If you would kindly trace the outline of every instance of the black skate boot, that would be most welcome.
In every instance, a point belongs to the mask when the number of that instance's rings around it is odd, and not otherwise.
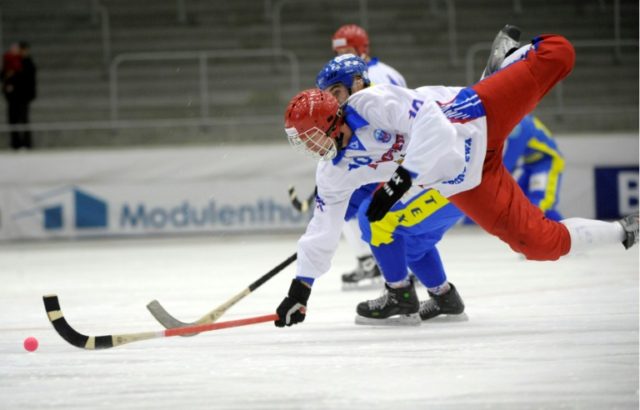
[[[424,286],[422,282],[417,278],[413,272],[409,271],[408,273],[409,277],[414,283],[416,287],[419,287]]]
[[[358,257],[358,266],[353,272],[342,274],[342,286],[343,290],[356,290],[376,288],[380,286],[380,284],[383,280],[380,270],[373,256],[369,255],[370,256]]]
[[[517,49],[521,45],[519,43],[521,31],[518,27],[511,25],[505,25],[498,33],[493,41],[490,55],[485,69],[481,77],[483,79],[499,70],[500,67],[506,56]]]
[[[427,300],[420,303],[420,308],[419,312],[421,320],[429,320],[441,315],[461,315],[455,319],[458,320],[469,320],[464,312],[464,304],[457,290],[453,284],[449,282],[450,290],[442,295],[437,295],[429,291],[430,299]]]
[[[639,213],[634,213],[636,214],[629,215],[622,219],[618,221],[622,226],[624,230],[626,235],[625,239],[622,243],[626,249],[630,249],[633,245],[638,243],[639,237]]]
[[[357,309],[356,324],[381,325],[419,325],[421,321],[419,315],[420,303],[416,293],[413,280],[410,280],[407,286],[400,288],[391,288],[386,283],[382,296],[376,299],[363,302],[357,305]]]

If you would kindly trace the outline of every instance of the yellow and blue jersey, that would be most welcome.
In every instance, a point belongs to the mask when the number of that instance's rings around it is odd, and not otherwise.
[[[547,127],[538,119],[532,115],[528,115],[514,128],[507,141],[503,161],[506,167],[516,180],[530,201],[541,209],[549,219],[560,220],[563,218],[556,209],[559,199],[559,193],[565,164],[564,159]]]

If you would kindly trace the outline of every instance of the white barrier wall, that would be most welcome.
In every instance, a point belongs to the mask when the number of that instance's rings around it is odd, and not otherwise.
[[[216,233],[235,232],[302,231],[309,217],[298,214],[290,205],[286,189],[292,184],[296,186],[301,196],[308,196],[314,185],[315,163],[284,144],[192,148],[160,148],[90,151],[8,152],[0,155],[0,240],[143,235],[202,232]],[[566,169],[562,189],[560,210],[567,216],[614,218],[638,209],[638,135],[559,137],[558,143],[566,158]]]
[[[0,239],[63,238],[205,232],[302,231],[309,217],[300,214],[291,207],[287,191],[289,184],[295,184],[305,196],[314,189],[314,162],[293,151],[286,143],[282,145],[144,149],[89,151],[7,153],[0,156]]]
[[[561,190],[559,210],[566,216],[577,216],[604,219],[615,219],[638,210],[638,185],[639,139],[638,134],[605,136],[587,135],[578,136],[556,137],[559,148],[565,156],[566,163]]]

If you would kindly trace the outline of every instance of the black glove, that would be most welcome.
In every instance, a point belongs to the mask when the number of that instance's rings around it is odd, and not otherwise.
[[[381,220],[396,202],[410,189],[412,182],[409,172],[400,165],[394,173],[388,182],[387,182],[380,188],[374,192],[371,202],[367,210],[366,215],[369,221],[373,222]]]
[[[288,294],[280,304],[276,311],[279,317],[274,323],[277,327],[289,326],[305,321],[306,305],[311,292],[311,287],[305,283],[298,279],[293,279]]]

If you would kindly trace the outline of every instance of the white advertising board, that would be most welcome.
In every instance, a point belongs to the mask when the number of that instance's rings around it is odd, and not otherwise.
[[[280,231],[302,232],[310,215],[301,215],[291,207],[287,192],[289,185],[295,185],[303,198],[313,191],[315,162],[294,151],[286,144],[211,147],[165,148],[88,151],[9,152],[0,154],[0,240],[98,237],[187,233],[261,232]],[[566,216],[612,218],[638,209],[638,135],[615,135],[611,136],[573,136],[557,137],[559,147],[566,157],[566,166],[561,189],[559,210]]]

